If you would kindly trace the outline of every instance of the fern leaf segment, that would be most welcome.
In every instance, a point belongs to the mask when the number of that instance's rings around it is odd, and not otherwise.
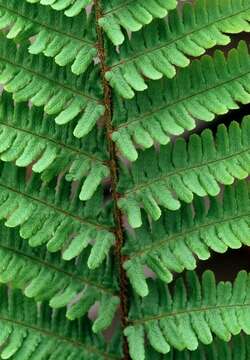
[[[234,109],[239,109],[239,104],[248,104],[250,100],[249,90],[250,72],[250,59],[248,47],[245,42],[240,42],[238,48],[231,50],[226,59],[222,52],[216,51],[213,57],[205,56],[200,60],[195,60],[188,68],[181,70],[176,79],[153,83],[148,92],[138,95],[136,101],[130,102],[115,101],[116,105],[113,119],[115,130],[112,137],[123,156],[134,162],[138,157],[137,145],[144,149],[152,147],[156,143],[164,145],[168,144],[172,136],[179,136],[185,131],[189,131],[195,128],[198,121],[211,122],[218,115],[223,115]]]
[[[131,40],[128,38],[118,54],[111,50],[110,57],[110,64],[111,69],[107,71],[106,78],[112,87],[123,97],[129,99],[134,97],[136,91],[144,91],[148,86],[144,78],[157,80],[163,77],[172,78],[176,75],[176,67],[187,67],[190,63],[190,57],[197,57],[203,55],[206,49],[209,49],[217,45],[225,45],[229,44],[231,40],[229,35],[242,32],[250,32],[249,22],[250,18],[250,1],[246,0],[239,2],[219,0],[197,0],[194,5],[186,3],[183,9],[183,15],[179,15],[177,10],[170,12],[167,20],[157,21],[146,27],[145,31],[134,34]]]
[[[86,7],[92,3],[92,0],[69,0],[71,1],[63,0],[26,0],[28,3],[33,4],[38,4],[38,3],[42,5],[51,6],[51,8],[57,11],[64,11],[64,14],[68,17],[74,17],[80,14]]]
[[[144,337],[146,333],[150,345],[158,352],[165,353],[169,353],[172,347],[180,351],[187,349],[191,351],[197,350],[200,343],[208,345],[212,343],[213,339],[213,334],[223,341],[228,343],[231,339],[232,335],[237,335],[242,331],[248,335],[250,334],[249,321],[249,309],[250,305],[249,296],[249,275],[244,271],[240,272],[233,283],[227,282],[219,282],[217,285],[212,271],[207,271],[203,274],[201,283],[194,271],[186,275],[186,281],[182,278],[178,278],[175,282],[175,287],[173,292],[161,285],[155,281],[151,281],[151,287],[150,296],[139,299],[135,298],[130,311],[130,319],[131,325],[125,329],[125,334],[128,338],[131,357],[134,360],[145,360]]]
[[[103,6],[104,12],[98,24],[103,27],[108,37],[112,40],[115,45],[121,44],[124,40],[122,29],[123,28],[129,31],[138,31],[145,25],[149,24],[154,18],[164,18],[168,13],[168,11],[175,8],[177,4],[177,0],[151,0],[146,3],[140,0],[114,0],[110,1],[104,1]],[[25,0],[29,3],[39,3],[42,5],[49,5],[55,10],[64,10],[64,14],[69,17],[77,16],[82,10],[93,3],[93,0],[75,0],[71,1],[51,0]]]
[[[243,333],[233,337],[231,341],[227,343],[221,340],[216,337],[211,345],[200,345],[196,351],[191,351],[185,350],[183,351],[173,350],[164,356],[164,360],[203,360],[231,360],[233,359],[248,360],[250,355],[250,340],[248,336]],[[152,348],[148,347],[146,350],[146,360],[162,360],[162,354],[156,352]]]
[[[80,138],[87,135],[93,128],[104,112],[104,106],[101,102],[101,90],[99,82],[97,69],[92,68],[85,74],[78,77],[72,74],[69,69],[62,69],[55,64],[51,59],[47,59],[42,55],[37,56],[28,54],[26,46],[17,47],[12,41],[1,38],[0,51],[0,82],[6,91],[13,94],[13,98],[16,102],[31,101],[34,106],[44,106],[45,113],[55,116],[55,122],[59,125],[64,125],[77,118],[77,124],[74,130],[74,136]],[[96,86],[89,86],[94,82]]]
[[[23,360],[27,360],[31,358],[38,360],[43,359],[52,360],[56,358],[69,357],[73,360],[84,360],[89,359],[102,360],[106,359],[111,360],[120,358],[119,351],[111,352],[102,337],[92,336],[90,329],[89,324],[85,319],[84,323],[78,321],[70,322],[66,320],[64,311],[59,311],[54,313],[45,305],[41,305],[40,310],[35,302],[22,296],[20,292],[16,290],[10,291],[5,287],[0,287],[1,306],[0,315],[1,337],[1,359],[13,358]]]
[[[169,11],[176,8],[177,4],[177,0],[151,0],[147,1],[139,0],[126,1],[122,0],[105,0],[103,6],[104,10],[104,14],[99,20],[99,24],[104,30],[114,45],[121,45],[125,39],[122,29],[123,28],[130,32],[140,31],[142,27],[151,23],[154,18],[162,18],[166,17]]]
[[[67,310],[66,314],[70,319],[84,316],[96,301],[105,301],[107,297],[117,305],[117,283],[110,259],[97,270],[94,271],[82,266],[87,260],[90,251],[89,247],[84,251],[78,259],[77,264],[63,261],[59,255],[51,254],[42,250],[38,252],[29,247],[26,241],[21,239],[16,230],[1,226],[0,249],[1,262],[0,273],[0,282],[22,290],[26,297],[33,298],[38,302],[43,302],[48,301],[51,307],[56,309],[67,306]],[[74,310],[79,307],[79,301],[81,304],[81,309],[76,312]],[[99,311],[99,317],[104,317],[103,313]],[[100,328],[102,329],[110,324],[109,322]],[[117,306],[111,314],[112,319]]]
[[[190,204],[193,200],[193,194],[203,197],[207,195],[216,196],[220,193],[220,188],[219,184],[231,185],[235,179],[245,179],[249,174],[249,130],[250,118],[246,117],[243,122],[241,128],[237,122],[232,122],[228,129],[223,125],[219,126],[215,138],[210,130],[204,130],[200,136],[192,134],[187,144],[184,139],[180,138],[173,144],[160,149],[158,154],[153,150],[148,150],[141,155],[137,162],[132,165],[130,181],[128,172],[120,179],[120,192],[124,194],[119,201],[119,205],[123,212],[127,214],[130,225],[135,228],[142,226],[141,211],[141,205],[154,220],[159,220],[161,214],[161,206],[175,212],[180,206],[180,200]]]
[[[105,163],[106,158],[105,147],[100,144],[105,144],[103,133],[94,129],[84,141],[76,139],[72,134],[74,125],[70,124],[66,126],[62,127],[55,126],[53,119],[49,116],[44,116],[43,112],[35,107],[31,108],[26,104],[14,104],[9,95],[5,93],[1,96],[0,109],[0,156],[3,161],[10,161],[21,167],[32,166],[33,171],[41,174],[41,180],[48,182],[63,172],[67,173],[65,176],[68,181],[79,181],[83,183],[79,196],[83,201],[91,198],[104,178],[109,175],[109,170]]]
[[[170,283],[173,279],[174,272],[180,273],[186,270],[194,270],[197,266],[197,260],[206,260],[210,258],[213,252],[224,253],[229,249],[239,249],[242,245],[250,246],[250,240],[249,228],[250,222],[250,201],[248,185],[246,181],[241,181],[234,185],[225,187],[223,198],[209,198],[209,208],[207,199],[195,198],[192,206],[184,204],[178,212],[164,212],[163,217],[157,222],[149,225],[145,219],[143,227],[135,232],[135,236],[131,236],[128,240],[123,250],[128,259],[123,266],[127,269],[127,274],[135,291],[142,296],[147,295],[149,291],[143,269],[146,266],[154,272],[157,277],[166,283]]]
[[[18,0],[11,0],[6,4],[6,0],[0,0],[0,29],[9,29],[6,33],[7,38],[20,42],[33,36],[33,40],[28,49],[31,54],[37,54],[42,53],[46,56],[54,58],[56,63],[60,66],[65,66],[72,63],[71,70],[74,74],[79,75],[85,72],[97,54],[95,46],[95,35],[86,29],[95,29],[83,13],[72,20],[64,16],[61,12],[55,15],[54,11],[44,7],[35,5],[29,5],[25,2]],[[79,34],[79,28],[82,29],[82,34]]]
[[[78,195],[76,191],[70,202],[71,190],[69,184],[62,181],[58,189],[52,187],[43,187],[37,176],[33,176],[27,184],[25,181],[25,173],[11,164],[7,163],[3,167],[0,180],[1,195],[0,202],[0,219],[6,219],[5,225],[12,228],[20,226],[20,234],[22,238],[29,240],[29,245],[35,247],[46,244],[49,251],[53,253],[61,250],[63,253],[63,259],[70,260],[78,256],[88,245],[93,240],[95,240],[88,261],[88,266],[93,269],[98,267],[104,260],[115,240],[111,226],[107,225],[107,215],[104,214],[101,208],[102,199],[99,192],[84,206],[77,199]]]

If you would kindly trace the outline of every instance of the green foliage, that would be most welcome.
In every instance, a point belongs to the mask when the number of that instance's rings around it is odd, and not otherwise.
[[[193,270],[197,267],[197,260],[203,261],[210,258],[211,252],[224,253],[229,249],[238,249],[243,245],[250,246],[250,236],[249,232],[250,216],[250,203],[249,190],[246,182],[242,181],[233,186],[227,186],[224,191],[223,198],[209,198],[209,204],[203,199],[196,197],[191,205],[183,205],[178,212],[164,211],[163,216],[159,221],[151,224],[145,219],[143,227],[137,230],[134,236],[130,236],[124,248],[124,252],[129,258],[124,264],[128,276],[134,289],[139,295],[144,296],[148,294],[148,289],[142,267],[147,266],[164,282],[169,283],[173,280],[173,272],[182,273],[184,269]]]
[[[224,360],[230,360],[235,359],[248,360],[250,352],[250,348],[249,337],[243,334],[233,337],[229,345],[222,341],[217,338],[215,338],[212,344],[207,346],[200,346],[195,352],[183,351],[185,352],[173,351],[164,358],[166,360],[198,360],[202,359],[207,360],[215,360],[219,359]],[[147,359],[153,360],[157,360],[163,358],[158,354],[149,351],[149,356]]]
[[[19,360],[27,360],[31,358],[38,360],[46,359],[51,360],[55,359],[59,357],[65,359],[70,356],[71,360],[89,360],[120,359],[119,351],[113,352],[112,343],[108,349],[103,339],[92,335],[88,322],[70,322],[65,319],[65,315],[63,311],[52,312],[45,304],[38,308],[35,302],[21,296],[20,292],[13,290],[9,291],[4,287],[0,287],[0,294],[1,303],[0,314],[0,321],[1,331],[0,335],[1,349],[1,358],[6,359],[13,358]]]
[[[0,106],[0,148],[1,160],[7,162],[13,162],[20,167],[26,167],[32,165],[32,171],[41,174],[41,179],[46,182],[50,181],[62,172],[66,172],[65,177],[67,181],[82,181],[85,177],[80,193],[80,199],[85,200],[90,199],[103,179],[109,175],[109,169],[104,163],[107,158],[105,143],[105,138],[103,132],[94,130],[87,139],[83,141],[79,140],[72,136],[73,129],[71,124],[64,127],[59,127],[53,126],[53,117],[44,115],[41,110],[34,107],[29,109],[28,104],[22,103],[14,105],[12,100],[5,92],[2,96]]]
[[[6,0],[0,0],[0,29],[4,29],[8,26],[8,31],[6,35],[7,39],[14,39],[20,42],[34,35],[36,40],[29,46],[28,51],[32,54],[37,54],[42,53],[46,56],[55,58],[55,62],[62,67],[72,63],[71,69],[74,74],[79,75],[85,72],[97,54],[97,51],[94,45],[96,39],[94,34],[87,30],[89,28],[94,29],[93,24],[93,19],[88,21],[86,16],[83,12],[72,20],[64,17],[63,13],[59,12],[56,17],[52,10],[36,5],[32,6],[18,0],[9,0],[6,4]]]
[[[192,351],[196,350],[200,342],[206,345],[211,344],[213,340],[213,334],[223,341],[230,341],[232,335],[237,335],[242,331],[248,335],[250,334],[249,319],[250,314],[249,311],[250,304],[249,299],[250,290],[249,275],[243,271],[239,273],[233,284],[229,282],[219,282],[216,286],[216,282],[212,272],[208,271],[202,275],[202,282],[198,279],[197,275],[193,272],[188,273],[185,280],[181,277],[176,280],[174,290],[172,291],[156,281],[150,281],[150,294],[144,298],[134,298],[131,307],[129,317],[131,324],[125,330],[125,334],[128,338],[132,360],[141,360],[145,359],[144,341],[144,333],[146,333],[150,345],[157,351],[165,354],[169,352],[171,347],[181,351],[185,349]]]
[[[115,266],[112,266],[110,257],[107,259],[105,264],[97,270],[91,271],[86,267],[82,268],[81,264],[86,262],[90,251],[89,246],[80,256],[77,263],[63,261],[60,256],[52,255],[45,250],[37,252],[27,245],[26,241],[22,240],[15,230],[1,226],[0,239],[0,255],[1,259],[0,274],[0,282],[4,284],[11,284],[12,287],[21,289],[26,297],[33,298],[37,301],[49,301],[49,306],[55,309],[68,306],[66,316],[71,319],[83,316],[97,300],[104,304],[108,299],[113,306],[110,310],[110,316],[104,312],[99,312],[99,316],[96,321],[100,329],[109,326],[118,304],[116,295],[117,289],[115,270]],[[90,292],[92,296],[92,303],[88,301]],[[75,312],[81,303],[80,311]]]
[[[250,18],[250,4],[249,0],[238,1],[204,0],[196,0],[194,6],[189,3],[184,5],[183,11],[183,15],[179,15],[178,11],[172,11],[167,20],[156,21],[147,27],[142,32],[132,36],[132,40],[128,38],[118,54],[112,51],[109,60],[112,69],[106,73],[106,78],[119,94],[124,97],[129,99],[135,97],[135,91],[144,91],[148,86],[144,79],[145,77],[153,80],[157,80],[164,76],[168,78],[173,78],[176,73],[176,67],[187,67],[190,63],[189,57],[196,57],[204,54],[206,49],[209,49],[217,45],[226,45],[230,43],[230,37],[226,34],[235,34],[243,31],[250,32],[249,22]],[[173,3],[173,1],[160,1],[167,4]]]
[[[103,3],[104,11],[103,16],[99,20],[99,25],[103,28],[107,35],[114,45],[121,45],[125,39],[122,29],[123,28],[128,31],[133,32],[141,30],[143,26],[150,24],[154,18],[163,18],[167,16],[169,10],[174,9],[177,5],[177,0],[151,0],[145,1],[141,0],[129,1],[125,2],[122,0],[105,0]]]
[[[165,80],[151,85],[149,91],[137,96],[134,101],[126,102],[118,101],[113,120],[115,128],[113,139],[124,156],[131,161],[137,160],[138,154],[135,144],[147,149],[153,146],[154,142],[164,145],[169,144],[171,136],[179,136],[185,131],[189,131],[195,128],[198,121],[211,122],[218,115],[226,114],[230,110],[239,109],[239,103],[248,104],[250,100],[249,89],[250,58],[248,49],[245,43],[241,42],[237,49],[231,50],[226,59],[222,51],[216,51],[213,57],[205,56],[199,60],[195,60],[187,69],[181,70],[173,80]]]
[[[230,112],[250,103],[250,60],[247,36],[250,31],[250,0],[198,0],[181,2],[172,0],[0,0],[0,329],[0,355],[2,359],[27,360],[250,360],[250,277],[244,270],[223,282],[216,281],[217,275],[207,270],[200,278],[198,266],[216,254],[249,246],[250,203],[248,178],[250,173],[250,119],[247,107],[231,116]],[[212,122],[220,115],[224,115],[215,127]]]
[[[119,205],[123,212],[127,214],[129,223],[132,227],[137,228],[142,225],[141,212],[141,203],[145,210],[154,220],[158,220],[162,213],[160,206],[175,212],[180,208],[180,200],[190,204],[193,200],[193,194],[203,197],[208,195],[215,196],[219,194],[220,190],[219,184],[231,185],[235,179],[245,179],[249,174],[250,156],[250,131],[250,118],[246,117],[243,121],[241,127],[236,122],[232,122],[228,129],[224,125],[220,125],[215,137],[209,129],[204,130],[200,136],[196,134],[192,135],[187,143],[183,138],[179,138],[176,142],[160,149],[156,155],[154,148],[141,154],[138,160],[132,167],[130,173],[126,172],[121,178],[120,183],[120,191],[123,195],[119,201]]]
[[[35,247],[46,244],[48,251],[53,253],[62,250],[62,257],[66,260],[70,260],[78,256],[88,245],[93,238],[95,240],[88,261],[88,266],[93,269],[99,266],[104,259],[109,249],[114,243],[114,236],[106,214],[102,212],[101,204],[102,200],[101,194],[97,193],[88,204],[84,206],[80,204],[77,198],[77,192],[70,201],[71,188],[68,184],[62,181],[60,187],[54,188],[52,183],[51,186],[43,187],[38,177],[34,174],[27,183],[25,180],[25,172],[10,164],[5,164],[2,168],[0,179],[0,219],[6,219],[5,226],[12,228],[20,227],[20,234],[23,239],[27,239],[31,247]],[[105,245],[100,247],[100,242],[105,239]],[[93,252],[96,256],[93,262]]]
[[[6,91],[13,94],[13,99],[17,102],[31,101],[34,106],[44,106],[45,113],[55,116],[55,122],[59,125],[63,125],[68,123],[78,117],[78,121],[73,133],[78,138],[85,136],[91,131],[99,118],[104,112],[104,107],[100,102],[101,91],[98,79],[98,72],[91,69],[85,75],[78,77],[73,75],[69,69],[63,70],[59,68],[52,60],[42,56],[29,55],[27,46],[23,45],[17,48],[14,43],[1,37],[0,48],[0,72],[1,70],[0,82]],[[92,82],[95,86],[91,86]]]
[[[90,5],[92,1],[90,0],[69,0],[71,1],[65,0],[26,0],[27,2],[32,4],[39,3],[42,5],[47,5],[47,6],[51,5],[52,9],[59,11],[64,9],[64,14],[68,17],[72,17],[76,16],[81,13],[81,12],[86,6]]]

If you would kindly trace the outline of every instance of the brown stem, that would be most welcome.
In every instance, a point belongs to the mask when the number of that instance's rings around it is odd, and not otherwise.
[[[122,331],[127,325],[128,314],[127,281],[126,272],[124,271],[123,264],[125,262],[125,258],[122,254],[122,248],[124,240],[124,236],[122,222],[122,215],[118,205],[119,195],[117,191],[118,179],[118,161],[115,143],[112,140],[111,136],[113,131],[112,120],[112,95],[110,86],[105,78],[106,66],[106,60],[104,38],[103,29],[99,26],[98,21],[103,16],[100,1],[101,0],[94,0],[96,19],[96,25],[98,40],[97,46],[101,69],[101,75],[104,93],[105,114],[104,115],[110,160],[109,164],[111,179],[111,188],[114,205],[114,217],[116,226],[115,230],[116,238],[116,245],[115,247],[117,259],[119,263],[120,293],[120,308]],[[128,360],[130,359],[126,337],[123,337],[123,344],[124,360]]]

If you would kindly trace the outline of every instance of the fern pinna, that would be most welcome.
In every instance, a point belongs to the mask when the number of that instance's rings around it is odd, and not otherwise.
[[[250,245],[250,203],[248,179],[250,171],[250,118],[247,106],[250,102],[250,52],[247,34],[250,30],[250,0],[197,0],[191,1],[159,0],[0,0],[0,285],[0,354],[2,359],[29,360],[113,360],[219,360],[250,360],[250,276],[245,269],[226,277],[210,270],[206,261],[212,257]]]

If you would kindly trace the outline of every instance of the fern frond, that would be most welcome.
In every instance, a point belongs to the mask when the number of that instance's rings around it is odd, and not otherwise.
[[[5,287],[0,287],[0,294],[1,305],[0,312],[0,320],[1,334],[0,332],[1,347],[0,351],[2,359],[7,359],[24,360],[33,359],[40,360],[44,359],[49,360],[68,358],[75,360],[105,360],[120,359],[119,347],[115,352],[111,352],[109,348],[102,337],[92,336],[88,321],[81,322],[79,321],[70,322],[66,320],[64,311],[52,312],[46,305],[42,305],[38,308],[37,304],[33,301],[22,296],[20,292],[16,290],[12,291]]]
[[[98,267],[104,260],[107,254],[114,243],[115,239],[108,216],[101,208],[102,200],[99,192],[83,206],[78,199],[78,192],[73,193],[68,183],[61,181],[60,185],[43,187],[38,176],[33,175],[27,183],[25,177],[25,171],[8,163],[3,166],[0,178],[0,219],[6,219],[5,225],[12,228],[16,227],[20,227],[20,234],[22,238],[29,240],[29,246],[36,247],[47,243],[47,249],[51,252],[63,251],[63,260],[71,260],[77,256],[95,239],[88,261],[89,268],[94,269]]]
[[[94,29],[92,18],[88,21],[85,13],[81,13],[81,15],[72,19],[67,18],[60,11],[56,16],[52,9],[36,5],[31,5],[19,0],[9,0],[6,4],[6,0],[0,0],[0,30],[8,28],[6,35],[8,39],[14,39],[20,42],[33,36],[32,43],[28,49],[31,54],[37,54],[42,53],[46,56],[54,58],[56,63],[62,67],[72,63],[71,70],[74,74],[79,75],[85,72],[97,54],[95,46],[95,35],[89,31]],[[81,33],[78,32],[81,28]]]
[[[64,262],[59,255],[52,254],[53,256],[42,248],[38,251],[31,248],[24,239],[22,240],[15,229],[9,229],[1,224],[0,229],[0,255],[1,259],[0,270],[0,282],[22,290],[26,297],[33,298],[37,301],[49,301],[49,305],[55,309],[67,306],[66,316],[71,319],[80,317],[86,314],[94,303],[98,301],[104,303],[108,297],[110,303],[118,304],[117,291],[117,281],[115,271],[115,267],[109,257],[101,267],[94,271],[82,266],[86,261],[89,255],[89,247],[83,251],[77,262]],[[109,321],[112,320],[116,307],[113,306],[113,312]],[[107,314],[99,312],[99,319]],[[106,320],[104,328],[110,324]]]
[[[105,0],[103,3],[103,16],[99,20],[99,24],[104,30],[114,45],[121,45],[125,39],[122,28],[130,32],[139,31],[142,27],[151,23],[154,18],[162,18],[166,17],[169,11],[176,8],[177,4],[177,0],[150,0],[146,1],[140,0],[131,0],[127,1],[121,0]]]
[[[133,304],[130,309],[129,320],[131,325],[125,329],[125,334],[128,339],[130,350],[130,354],[133,360],[145,360],[144,339],[144,334],[146,334],[150,345],[157,351],[163,353],[168,353],[172,347],[180,351],[186,349],[193,351],[197,349],[200,343],[207,344],[211,344],[213,340],[213,334],[223,341],[227,342],[230,341],[232,335],[237,335],[242,331],[249,335],[250,333],[250,286],[249,275],[244,271],[240,272],[233,284],[229,282],[219,282],[217,285],[212,271],[206,271],[202,277],[202,283],[194,272],[188,273],[186,277],[186,283],[181,277],[175,281],[175,287],[172,292],[156,281],[151,281],[150,290],[150,294],[144,298],[134,298]]]
[[[250,172],[250,117],[245,106],[242,116],[241,106],[250,104],[250,56],[249,45],[244,34],[250,33],[250,0],[0,0],[0,341],[0,359],[24,360],[250,360],[250,274],[243,270],[223,283],[209,270],[200,275],[200,267],[215,254],[250,246],[250,189],[248,180]],[[234,122],[218,119],[217,130],[208,126],[216,117],[237,109]]]
[[[139,295],[144,296],[148,294],[148,288],[144,273],[144,267],[146,266],[152,270],[163,282],[170,283],[173,279],[173,272],[181,273],[184,269],[193,270],[197,267],[197,259],[202,260],[206,260],[210,257],[212,252],[223,253],[230,249],[237,249],[244,245],[250,246],[250,235],[249,231],[250,219],[250,193],[246,182],[242,181],[235,185],[227,186],[224,191],[223,197],[213,198],[206,199],[196,198],[194,200],[193,206],[187,205],[182,207],[179,211],[175,212],[165,211],[162,217],[158,222],[149,224],[144,220],[144,226],[129,237],[123,250],[124,254],[128,259],[124,264],[128,276],[134,289]]]
[[[39,4],[43,5],[50,6],[55,10],[59,11],[64,10],[64,14],[68,17],[74,17],[78,15],[82,12],[82,10],[92,3],[92,0],[25,0],[29,3],[34,4],[40,3]]]
[[[195,60],[190,67],[181,71],[175,79],[153,83],[149,91],[138,96],[134,102],[128,102],[116,101],[115,110],[113,121],[115,130],[112,137],[122,154],[131,161],[135,161],[138,157],[137,144],[143,148],[151,148],[155,142],[165,145],[169,142],[172,135],[180,135],[185,131],[194,129],[198,121],[211,122],[218,115],[226,114],[230,110],[239,108],[239,103],[246,104],[250,102],[250,56],[245,42],[240,42],[238,48],[230,51],[226,60],[222,52],[216,51],[213,58],[209,56],[204,56],[201,61]]]
[[[207,195],[216,196],[220,193],[220,188],[219,184],[229,185],[233,183],[234,179],[244,179],[249,175],[250,169],[250,141],[249,133],[250,129],[250,117],[246,117],[243,121],[241,127],[237,122],[232,122],[228,129],[223,124],[219,126],[215,138],[211,130],[205,129],[200,136],[195,134],[190,136],[188,143],[182,138],[178,138],[176,142],[160,149],[157,154],[154,149],[148,150],[140,155],[138,161],[134,163],[129,174],[127,170],[120,179],[120,193],[123,194],[119,200],[119,206],[128,217],[128,221],[132,227],[136,228],[142,226],[141,213],[141,206],[155,220],[159,219],[162,212],[160,206],[168,209],[174,211],[180,208],[180,200],[190,204],[193,200],[193,194],[203,197]]]
[[[230,343],[223,342],[217,338],[214,339],[212,344],[208,345],[200,345],[196,351],[186,351],[188,350],[181,351],[173,350],[169,353],[163,357],[163,355],[156,352],[151,348],[146,348],[146,360],[210,360],[249,360],[250,356],[250,337],[243,333],[233,337]]]
[[[249,21],[250,19],[250,0],[237,1],[212,0],[197,0],[194,5],[186,3],[183,9],[183,15],[179,15],[177,10],[170,12],[167,21],[163,20],[159,20],[146,27],[144,31],[137,33],[127,40],[118,53],[111,49],[109,59],[110,70],[106,74],[106,78],[112,87],[122,96],[129,99],[135,97],[135,91],[144,91],[147,87],[144,77],[154,80],[160,79],[164,76],[168,78],[173,78],[176,73],[176,67],[187,67],[190,62],[189,57],[197,57],[205,53],[205,50],[213,47],[217,45],[225,45],[229,44],[231,40],[229,34],[239,33],[244,31],[249,33],[250,29]]]
[[[32,164],[32,170],[37,173],[41,173],[41,179],[46,182],[49,181],[63,172],[67,173],[65,176],[68,181],[81,181],[82,187],[79,196],[81,200],[87,200],[91,198],[102,181],[105,178],[109,175],[109,170],[105,163],[107,157],[105,145],[105,138],[103,132],[95,128],[84,140],[79,140],[72,136],[74,124],[69,124],[63,127],[54,126],[53,118],[49,116],[45,116],[41,110],[23,103],[19,104],[14,104],[9,95],[5,92],[0,99],[0,159],[7,162],[11,161],[20,167],[26,167]]]
[[[17,47],[14,42],[1,37],[0,46],[0,82],[6,91],[13,94],[13,98],[16,102],[29,101],[36,106],[44,106],[45,113],[55,116],[55,122],[59,125],[63,125],[77,118],[77,124],[74,131],[74,136],[79,138],[88,134],[95,125],[97,121],[103,114],[105,109],[101,102],[101,92],[100,81],[97,68],[90,67],[88,71],[83,75],[78,77],[72,74],[68,68],[60,68],[50,59],[46,58],[42,55],[30,55],[27,50],[26,46]]]

